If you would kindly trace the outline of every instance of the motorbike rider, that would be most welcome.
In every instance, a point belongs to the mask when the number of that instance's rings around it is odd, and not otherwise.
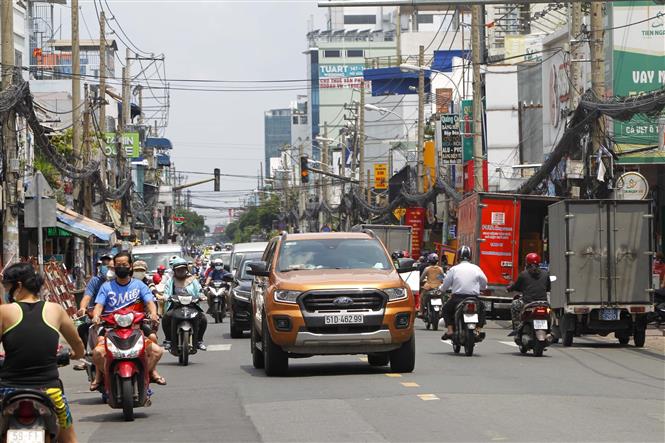
[[[85,352],[83,343],[78,335],[73,323],[63,308],[58,304],[40,300],[39,293],[44,282],[43,278],[36,273],[32,265],[28,263],[16,263],[5,269],[2,279],[2,284],[9,297],[9,303],[0,306],[0,321],[1,341],[4,348],[5,358],[0,374],[0,396],[8,395],[17,389],[33,389],[42,390],[52,400],[56,410],[59,427],[58,442],[77,442],[71,413],[58,372],[57,357],[60,336],[61,334],[72,348],[71,359],[81,359]]]
[[[212,281],[219,280],[223,280],[224,277],[232,275],[231,273],[226,271],[223,266],[223,262],[221,258],[213,259],[212,265],[208,274],[205,281],[205,285],[208,286]]]
[[[483,271],[476,265],[471,263],[472,253],[470,247],[464,245],[459,248],[457,255],[458,264],[450,268],[444,279],[440,289],[444,292],[450,289],[452,293],[450,298],[443,307],[443,315],[447,328],[447,332],[442,336],[442,340],[447,340],[452,338],[454,333],[454,321],[456,308],[460,302],[467,298],[478,298],[481,291],[487,288],[487,278]],[[478,299],[479,312],[479,321],[476,327],[476,334],[480,339],[484,338],[484,334],[481,329],[485,322],[485,315],[484,306]]]
[[[81,317],[87,313],[90,307],[90,303],[97,295],[103,283],[114,276],[111,264],[112,258],[111,254],[103,254],[97,263],[97,274],[90,279],[87,284],[77,312],[77,317]],[[78,328],[78,333],[85,346],[87,345],[90,325],[84,322]],[[74,370],[84,370],[86,365],[74,365]]]
[[[113,261],[116,278],[103,284],[95,300],[95,307],[93,313],[93,323],[101,324],[101,314],[109,314],[119,309],[129,307],[138,312],[148,311],[150,320],[156,323],[159,319],[153,295],[147,286],[141,281],[131,278],[132,260],[130,253],[126,251],[122,251],[115,255]],[[157,372],[156,367],[163,354],[163,350],[157,343],[157,338],[151,327],[145,324],[140,327],[147,338],[146,351],[148,369],[152,382],[161,385],[166,385],[166,380]],[[105,366],[106,354],[103,336],[99,338],[97,347],[93,350],[93,358],[96,368],[96,376],[90,386],[90,391],[95,391],[101,382]]]
[[[422,290],[421,292],[422,296],[420,306],[420,315],[424,317],[425,308],[431,297],[431,293],[439,287],[444,279],[444,270],[438,265],[439,259],[438,255],[436,253],[432,253],[427,256],[428,265],[424,270],[421,277]]]
[[[540,269],[541,258],[538,254],[533,252],[527,254],[525,259],[526,263],[525,270],[518,275],[517,281],[507,287],[507,291],[511,292],[514,291],[523,293],[521,297],[516,296],[511,304],[512,331],[507,336],[512,336],[516,335],[520,324],[520,315],[524,306],[529,303],[537,301],[547,301],[547,294],[551,289],[551,283],[549,274],[547,271]]]
[[[165,313],[162,320],[162,326],[166,338],[163,345],[166,350],[170,350],[172,338],[172,326],[173,316],[171,298],[178,295],[191,295],[193,302],[201,301],[205,301],[205,297],[201,295],[202,288],[197,278],[189,273],[187,261],[181,258],[172,261],[173,276],[165,288],[164,296],[166,300]],[[207,349],[203,340],[205,332],[207,328],[207,320],[202,310],[197,317],[198,326],[197,349],[204,351]]]
[[[149,289],[156,297],[158,292],[156,286],[152,279],[149,279],[146,274],[147,269],[148,267],[146,262],[141,260],[137,260],[132,266],[133,272],[132,276],[133,278],[143,282]]]
[[[152,277],[153,282],[155,285],[159,285],[162,281],[164,277],[164,273],[166,269],[167,268],[163,265],[159,265],[157,269],[157,271]]]

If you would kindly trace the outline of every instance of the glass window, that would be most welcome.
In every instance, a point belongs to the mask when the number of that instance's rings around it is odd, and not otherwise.
[[[147,265],[149,272],[156,271],[158,266],[163,265],[168,268],[168,262],[174,255],[181,256],[181,254],[172,252],[165,253],[146,253],[132,254],[133,260],[135,262],[139,260],[145,261]]]
[[[364,51],[361,49],[355,49],[351,50],[347,50],[347,57],[352,58],[360,58],[364,57]]]
[[[339,50],[324,50],[324,54],[323,54],[325,58],[337,58],[341,57],[341,51]]]
[[[306,115],[304,115],[300,117],[300,123],[304,125],[308,123],[308,119]]]
[[[277,268],[278,272],[287,272],[297,270],[342,269],[368,269],[387,270],[392,268],[391,261],[377,240],[373,239],[320,239],[289,241],[288,237],[282,244],[279,255]]]
[[[433,24],[434,22],[434,15],[432,14],[418,14],[417,16],[417,20],[418,24]]]
[[[344,24],[349,25],[361,25],[376,24],[376,15],[344,15]]]
[[[292,124],[297,125],[298,123],[298,116],[293,116],[292,119]]]

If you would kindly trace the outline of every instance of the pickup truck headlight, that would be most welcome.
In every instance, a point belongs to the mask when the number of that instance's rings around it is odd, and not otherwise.
[[[384,289],[383,291],[388,295],[389,299],[389,301],[395,301],[399,300],[406,299],[408,294],[406,289],[401,287],[397,288],[392,288]]]
[[[301,293],[300,291],[282,290],[276,290],[274,293],[274,300],[277,302],[292,303],[296,303],[297,298]]]
[[[234,288],[233,293],[234,298],[244,301],[248,302],[249,301],[250,293],[249,291],[242,291]]]

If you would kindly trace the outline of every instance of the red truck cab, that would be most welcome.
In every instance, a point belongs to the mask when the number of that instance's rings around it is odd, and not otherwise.
[[[552,197],[492,193],[473,193],[461,201],[458,210],[458,230],[459,244],[471,247],[473,252],[473,262],[482,268],[488,279],[488,290],[481,296],[488,315],[499,316],[509,316],[513,295],[506,291],[507,286],[516,279],[518,275],[524,268],[524,258],[528,252],[536,252],[547,262],[547,245],[543,240],[543,230],[546,224],[548,206],[560,199]]]

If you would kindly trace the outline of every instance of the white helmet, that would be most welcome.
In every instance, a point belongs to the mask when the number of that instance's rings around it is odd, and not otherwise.
[[[217,258],[213,260],[212,265],[216,267],[219,266],[223,266],[223,262],[221,258]]]

